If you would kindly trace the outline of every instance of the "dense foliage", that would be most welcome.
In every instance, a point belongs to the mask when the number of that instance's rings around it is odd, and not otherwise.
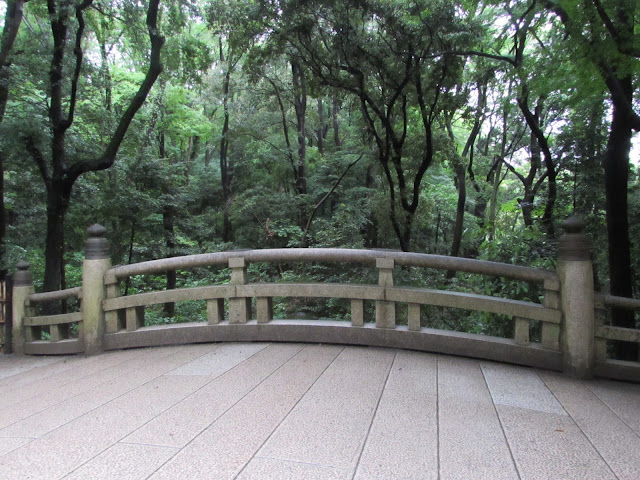
[[[9,272],[20,258],[30,261],[35,278],[47,289],[78,284],[86,226],[98,222],[108,227],[114,263],[130,263],[155,258],[228,249],[299,246],[396,249],[479,258],[553,269],[561,222],[575,213],[584,217],[593,242],[597,289],[627,296],[640,294],[640,245],[629,240],[640,235],[640,187],[634,135],[640,128],[637,88],[640,71],[640,8],[633,0],[548,1],[338,0],[199,0],[160,3],[155,26],[150,23],[151,4],[132,0],[13,0],[0,3],[4,18],[0,58],[0,160],[2,269]],[[428,272],[402,271],[399,282],[440,286],[455,282],[458,288],[535,299],[540,293],[527,286]],[[338,268],[284,265],[272,270],[252,266],[254,278],[371,279],[372,272],[345,272]],[[505,323],[477,315],[424,314],[448,328],[504,333]],[[221,280],[225,272],[200,271],[134,281],[127,289],[141,289],[160,282],[169,288]],[[154,313],[157,322],[173,316],[188,319],[203,306],[195,305]],[[346,304],[307,304],[318,315],[346,316]],[[614,311],[614,323],[630,326],[635,319]],[[278,303],[282,315],[304,307]]]

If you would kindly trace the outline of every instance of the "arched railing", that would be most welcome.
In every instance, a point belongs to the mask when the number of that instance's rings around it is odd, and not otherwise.
[[[231,251],[154,260],[131,265],[111,267],[104,228],[95,226],[90,229],[82,288],[34,295],[28,271],[23,265],[19,267],[14,292],[19,326],[13,336],[18,339],[16,350],[28,353],[67,353],[79,351],[94,353],[104,350],[196,342],[235,341],[285,341],[335,343],[396,347],[468,356],[565,371],[578,376],[598,375],[635,379],[640,378],[640,363],[606,360],[606,340],[640,341],[639,331],[602,325],[595,312],[607,304],[635,309],[640,308],[640,301],[607,296],[595,295],[588,247],[581,222],[566,221],[567,232],[561,240],[557,272],[486,261],[396,251],[300,248]],[[465,292],[401,286],[395,285],[394,270],[398,267],[414,267],[464,272],[537,283],[544,293],[540,303]],[[377,272],[377,284],[335,283],[275,283],[253,282],[246,269],[250,263],[293,263],[338,264],[345,269],[356,266],[365,266]],[[514,323],[513,339],[435,329],[421,325],[421,307],[428,305],[508,315]],[[229,283],[158,291],[122,296],[121,283],[129,277],[212,266],[229,267]],[[338,298],[350,302],[350,322],[334,320],[278,320],[273,318],[273,297]],[[145,327],[145,309],[153,305],[194,300],[206,301],[207,321]],[[81,312],[51,316],[33,316],[29,310],[34,302],[56,300],[69,297],[81,298]],[[397,305],[407,305],[407,323],[399,326],[396,320]],[[533,324],[539,324],[539,341],[533,343],[529,333]],[[41,330],[48,327],[50,339],[42,341]],[[77,339],[69,338],[69,330],[79,331]],[[372,302],[376,309],[365,309],[365,302]],[[376,311],[372,318],[366,318],[366,311]]]

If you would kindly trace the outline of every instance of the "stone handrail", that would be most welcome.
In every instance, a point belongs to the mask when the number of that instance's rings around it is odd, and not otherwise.
[[[28,300],[33,303],[45,302],[61,300],[65,300],[71,298],[76,298],[80,299],[82,294],[82,287],[75,287],[63,290],[50,292],[36,293],[31,294],[28,296]]]
[[[598,293],[600,294],[596,294],[596,306],[601,305],[605,307],[615,307],[632,310],[640,310],[640,299],[629,298],[625,297],[621,297],[608,294]]]
[[[23,319],[23,324],[25,331],[25,337],[24,352],[34,354],[58,354],[81,353],[84,349],[81,339],[72,335],[71,325],[76,324],[80,336],[82,331],[82,312],[78,311],[69,313],[49,315],[35,315],[31,314],[34,304],[66,300],[72,298],[82,299],[82,286],[58,291],[28,294],[24,301],[25,309],[25,315]],[[47,332],[49,337],[49,341],[42,341],[43,330]]]
[[[607,341],[620,341],[636,343],[640,344],[640,330],[636,329],[609,325],[605,325],[603,312],[608,307],[618,308],[635,311],[640,310],[640,300],[631,298],[615,296],[610,294],[602,293],[595,293],[595,307],[596,311],[595,322],[595,345],[594,345],[596,365],[596,371],[602,370],[610,367],[625,368],[625,366],[619,362],[607,359]]]
[[[248,262],[254,263],[261,262],[345,262],[369,265],[375,265],[377,258],[392,259],[396,265],[422,267],[457,271],[510,278],[520,280],[535,282],[553,281],[558,278],[555,272],[527,267],[495,262],[438,255],[382,250],[300,248],[284,249],[243,250],[175,257],[148,261],[130,265],[113,267],[107,273],[106,282],[111,283],[130,276],[165,272],[173,270],[220,265],[226,266],[230,258],[242,257]]]

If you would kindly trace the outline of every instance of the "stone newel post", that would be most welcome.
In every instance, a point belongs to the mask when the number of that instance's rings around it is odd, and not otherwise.
[[[563,227],[566,233],[559,240],[557,271],[561,286],[560,296],[563,315],[562,333],[563,353],[563,369],[565,373],[580,378],[591,378],[594,364],[594,336],[595,322],[593,272],[591,257],[591,244],[584,232],[585,223],[581,218],[573,216],[564,222]]]
[[[16,266],[17,270],[14,276],[13,289],[13,305],[12,309],[13,321],[12,335],[13,341],[13,350],[15,354],[20,355],[24,354],[25,333],[24,328],[24,319],[26,312],[25,303],[29,295],[34,293],[34,289],[31,272],[29,270],[29,264],[21,260]]]
[[[106,296],[104,281],[104,275],[111,266],[109,251],[109,243],[105,237],[106,230],[103,226],[95,224],[87,229],[88,237],[86,243],[85,259],[83,263],[81,309],[82,313],[85,353],[90,355],[101,353],[103,349],[102,341],[105,329],[102,303]]]

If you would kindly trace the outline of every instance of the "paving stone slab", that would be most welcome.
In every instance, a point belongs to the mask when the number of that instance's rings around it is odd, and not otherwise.
[[[2,385],[9,385],[12,379],[4,381],[5,378],[17,375],[24,375],[27,371],[61,361],[61,358],[51,357],[41,357],[19,356],[0,354],[0,380],[2,380]]]
[[[552,479],[575,480],[614,480],[616,477],[573,420],[568,415],[556,415],[527,409],[498,405],[497,408],[522,480],[545,480]]]
[[[518,475],[497,414],[478,362],[473,360],[452,357],[438,356],[438,399],[440,476],[441,480],[456,479],[492,480],[505,479],[518,479]]]
[[[0,438],[0,456],[4,455],[34,440],[33,438],[17,437],[12,437],[10,438]]]
[[[437,393],[436,356],[416,352],[398,351],[378,407],[359,462],[355,476],[355,480],[407,480],[434,479],[438,477]]]
[[[152,476],[153,480],[184,478],[192,480],[204,479],[231,480],[241,471],[299,400],[340,352],[343,347],[331,346],[311,345],[306,347],[253,390],[184,448]]]
[[[197,390],[211,380],[208,376],[162,376],[133,390],[102,406],[23,446],[0,458],[0,478],[23,479],[32,478],[42,480],[59,478],[69,473],[188,395]],[[207,352],[211,346],[186,346],[177,350],[174,360],[179,366]],[[181,352],[183,358],[177,358]]]
[[[186,358],[192,358],[191,354],[180,351],[162,348],[150,351],[145,355],[134,358],[127,364],[127,368],[121,375],[94,388],[66,400],[62,403],[50,408],[45,409],[18,421],[0,430],[0,437],[19,435],[33,437],[39,437],[73,420],[158,377],[171,371]],[[99,378],[104,370],[95,374]],[[120,364],[111,368],[121,369]],[[50,399],[46,396],[43,402]]]
[[[73,406],[87,399],[93,400],[92,404],[106,397],[104,403],[114,398],[118,392],[125,393],[118,388],[128,377],[130,372],[138,375],[142,374],[149,380],[148,375],[153,369],[145,371],[141,369],[157,362],[164,357],[171,356],[171,350],[156,350],[140,356],[136,356],[112,366],[98,371],[91,375],[87,375],[67,384],[53,388],[37,396],[25,400],[7,409],[0,410],[0,436],[15,436],[17,431],[26,436],[38,436],[50,430],[52,423],[43,419],[49,417],[54,420],[53,425],[60,426],[76,416]]]
[[[562,406],[539,377],[536,370],[528,368],[490,362],[481,362],[481,367],[492,398],[495,404],[505,405],[534,410],[561,415],[567,415]]]
[[[569,414],[616,475],[620,480],[637,480],[640,476],[640,437],[599,398],[588,387],[594,382],[585,382],[548,372],[542,372],[541,377],[560,401]],[[615,390],[616,383],[609,383],[609,388]],[[640,415],[640,408],[636,414]]]
[[[216,377],[221,375],[257,353],[267,347],[266,343],[230,343],[226,344],[221,344],[211,352],[196,359],[170,372],[169,375],[207,375]]]
[[[284,460],[293,462],[314,464],[340,468],[355,468],[358,459],[395,355],[395,351],[375,348],[357,348],[353,347],[343,351],[310,389],[260,450],[259,456]]]
[[[0,389],[0,401],[4,404],[19,404],[31,398],[38,398],[57,388],[76,384],[85,379],[91,382],[91,377],[100,371],[145,354],[145,351],[137,350],[128,350],[104,354],[104,359],[102,355],[93,357],[69,356],[58,362],[26,372],[25,376],[21,376],[19,381],[12,385],[12,389]]]
[[[64,478],[66,480],[144,480],[179,450],[173,448],[143,445],[134,445],[122,443],[117,443],[101,453]]]
[[[588,383],[588,388],[596,395],[631,428],[640,436],[640,385],[612,381],[601,380]]]
[[[254,388],[301,350],[304,345],[296,344],[273,344],[262,350],[211,382],[195,393],[161,414],[124,439],[125,442],[179,447],[183,447]],[[212,362],[215,358],[207,356]]]
[[[328,467],[320,465],[307,464],[259,457],[255,457],[237,477],[237,480],[350,480],[352,475],[351,469],[343,469]]]

